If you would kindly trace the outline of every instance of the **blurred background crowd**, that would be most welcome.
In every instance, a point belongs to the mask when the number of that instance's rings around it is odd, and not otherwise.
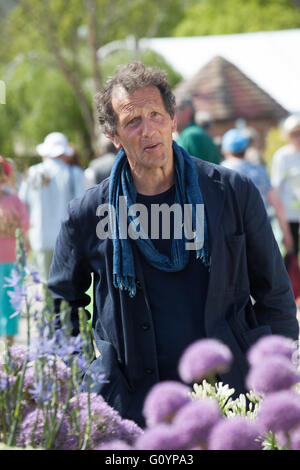
[[[19,227],[23,230],[30,262],[36,267],[42,280],[47,282],[56,238],[69,201],[109,176],[116,154],[114,147],[99,129],[93,97],[107,77],[113,73],[117,65],[135,60],[164,69],[176,96],[178,129],[173,138],[193,156],[242,173],[251,178],[259,190],[292,282],[296,301],[300,301],[299,242],[300,195],[300,93],[291,86],[300,76],[296,63],[300,36],[300,3],[296,0],[165,0],[146,2],[142,0],[73,0],[67,3],[60,0],[0,0],[0,290],[0,335],[12,343],[18,332],[18,318],[14,317],[5,280],[11,273],[16,260],[15,245],[15,229]],[[260,70],[277,57],[277,77],[283,70],[288,78],[276,83],[275,96],[251,76],[225,52],[212,48],[211,55],[203,65],[204,50],[191,49],[184,39],[204,38],[214,44],[218,38],[232,38],[230,51],[246,37],[251,39],[249,49],[239,53]],[[171,64],[167,57],[148,47],[152,38],[182,39],[185,60],[193,64],[198,73],[187,76],[183,67]],[[279,47],[264,49],[263,44],[270,44],[275,32]],[[253,39],[261,41],[262,51],[250,49]],[[284,100],[289,90],[291,98]]]

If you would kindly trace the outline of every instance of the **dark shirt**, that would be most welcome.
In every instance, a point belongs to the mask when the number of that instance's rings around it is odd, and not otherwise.
[[[154,322],[160,380],[179,380],[177,369],[179,359],[186,347],[194,341],[205,336],[204,323],[204,310],[208,281],[208,271],[200,260],[197,260],[195,251],[190,251],[189,262],[183,270],[175,272],[168,272],[159,270],[148,263],[143,255],[141,257],[142,267]],[[175,189],[173,185],[169,190],[154,196],[137,195],[137,202],[147,206],[148,212],[148,233],[151,234],[151,225],[150,210],[151,204],[166,204],[170,205],[174,204]],[[173,219],[171,216],[171,239],[163,239],[160,231],[160,239],[151,239],[154,245],[158,251],[170,257],[172,238],[172,223]]]

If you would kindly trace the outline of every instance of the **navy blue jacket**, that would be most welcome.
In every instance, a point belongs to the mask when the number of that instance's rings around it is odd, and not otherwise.
[[[206,336],[221,339],[229,346],[234,356],[232,369],[219,379],[235,388],[237,394],[245,391],[244,379],[248,368],[245,352],[254,342],[263,335],[272,333],[298,339],[298,323],[296,319],[296,308],[290,283],[259,192],[248,178],[230,170],[198,159],[194,159],[198,169],[200,185],[204,201],[208,224],[209,241],[211,249],[211,268],[204,314]],[[96,234],[96,226],[99,221],[96,212],[97,206],[108,201],[108,178],[100,184],[87,190],[84,196],[71,202],[69,208],[69,216],[63,223],[57,241],[48,285],[56,299],[67,299],[74,309],[88,305],[90,299],[85,293],[91,282],[91,272],[94,276],[94,309],[92,322],[96,345],[101,355],[91,364],[93,369],[104,372],[109,383],[95,385],[94,391],[102,394],[109,404],[119,411],[121,415],[143,424],[141,409],[146,393],[159,380],[155,336],[152,314],[140,264],[140,256],[133,242],[137,285],[137,295],[131,299],[127,293],[114,288],[112,280],[113,251],[111,239],[99,240]],[[173,317],[170,311],[170,326]]]

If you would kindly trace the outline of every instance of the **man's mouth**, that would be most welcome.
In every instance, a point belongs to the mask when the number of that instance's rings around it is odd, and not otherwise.
[[[147,145],[144,147],[144,151],[150,152],[155,150],[159,148],[158,147],[162,144],[158,143],[155,143]]]

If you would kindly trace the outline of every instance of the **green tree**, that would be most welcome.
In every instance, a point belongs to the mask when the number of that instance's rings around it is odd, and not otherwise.
[[[300,2],[296,0],[204,0],[193,5],[186,9],[183,17],[179,24],[175,27],[173,32],[175,36],[191,36],[212,35],[242,33],[260,31],[291,29],[300,27]]]
[[[181,16],[184,8],[192,2],[188,0],[154,0],[146,4],[144,0],[74,0],[67,2],[60,0],[19,0],[16,7],[11,10],[0,23],[0,77],[6,81],[8,92],[6,110],[0,118],[10,128],[14,122],[14,135],[17,130],[24,136],[26,129],[26,140],[41,138],[41,134],[47,127],[48,133],[54,126],[58,131],[63,125],[72,135],[79,133],[82,137],[76,139],[85,143],[85,154],[92,155],[97,153],[97,139],[99,130],[93,104],[93,95],[100,88],[106,74],[102,69],[106,61],[100,60],[98,51],[112,41],[123,40],[131,33],[137,38],[158,35],[170,32]],[[134,49],[131,56],[124,54],[129,59],[142,57]],[[66,122],[62,114],[74,115]],[[12,92],[16,87],[18,99],[14,99]],[[16,66],[18,59],[24,64]],[[18,75],[18,84],[13,83]],[[162,57],[157,61],[162,64]]]

